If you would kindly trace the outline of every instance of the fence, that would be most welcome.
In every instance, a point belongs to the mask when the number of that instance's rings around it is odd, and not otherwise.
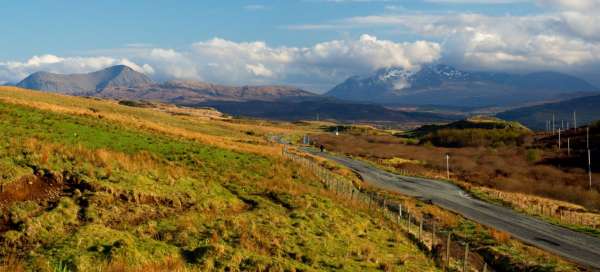
[[[488,271],[488,264],[478,255],[470,251],[469,244],[456,238],[448,231],[440,230],[438,220],[434,217],[412,212],[404,205],[391,201],[384,196],[356,188],[351,181],[339,175],[335,174],[311,160],[303,156],[290,152],[285,145],[281,154],[285,159],[295,162],[316,175],[323,184],[325,188],[333,192],[337,195],[350,201],[360,203],[371,212],[378,213],[386,219],[396,224],[407,233],[409,238],[416,242],[422,250],[428,253],[440,267],[447,271]]]

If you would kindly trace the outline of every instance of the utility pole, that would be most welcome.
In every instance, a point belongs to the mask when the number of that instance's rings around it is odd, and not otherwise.
[[[576,112],[574,109],[573,114],[573,120],[575,132],[577,131],[577,123]]]
[[[586,136],[587,142],[588,160],[588,168],[589,186],[590,191],[592,188],[592,181],[591,162],[591,152],[589,142],[589,124],[587,127]]]
[[[591,192],[592,188],[592,180],[591,163],[591,152],[589,148],[588,150],[588,168],[589,184],[589,189]]]
[[[589,124],[588,127],[585,129],[587,129],[586,138],[587,139],[586,142],[587,144],[586,145],[588,150],[590,149],[589,142]]]
[[[570,149],[571,151],[570,146],[570,136],[567,141],[568,155],[570,158]]]
[[[560,153],[561,147],[561,130],[559,127],[558,132],[558,147]]]
[[[446,154],[447,173],[447,179],[450,180],[449,162],[450,157],[449,154]]]
[[[555,115],[553,112],[552,117],[552,134],[555,135]]]

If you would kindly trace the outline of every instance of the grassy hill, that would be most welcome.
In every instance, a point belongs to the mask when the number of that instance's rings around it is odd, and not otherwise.
[[[292,135],[303,133],[299,127],[290,124],[226,119],[215,111],[167,107],[133,107],[110,101],[43,93],[8,87],[0,87],[0,270],[71,271],[154,271],[215,270],[238,271],[302,271],[325,270],[356,271],[385,270],[436,271],[434,264],[392,224],[348,204],[327,193],[315,178],[279,156],[281,148],[265,140],[268,134]]]
[[[525,140],[525,137],[531,133],[529,129],[517,122],[505,121],[497,118],[484,116],[477,116],[444,125],[426,125],[407,133],[406,136],[419,138],[424,143],[431,143],[437,146],[454,147],[477,146],[521,145]]]

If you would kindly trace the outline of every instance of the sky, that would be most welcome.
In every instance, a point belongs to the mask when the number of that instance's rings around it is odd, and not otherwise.
[[[254,85],[277,84],[292,85],[316,92],[324,92],[352,75],[366,75],[382,68],[397,67],[414,70],[431,63],[445,63],[461,69],[521,73],[540,71],[558,71],[581,77],[600,87],[600,0],[330,0],[192,1],[132,0],[126,1],[4,0],[0,6],[0,32],[3,36],[0,46],[0,83],[16,83],[35,71],[63,73],[86,73],[117,64],[125,64],[159,81],[174,79],[190,79],[230,85]]]

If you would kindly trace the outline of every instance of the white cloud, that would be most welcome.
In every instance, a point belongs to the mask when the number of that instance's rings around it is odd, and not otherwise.
[[[265,10],[267,7],[263,5],[257,4],[252,4],[244,6],[244,9],[248,11],[256,11]]]
[[[531,0],[425,0],[425,2],[436,3],[440,3],[459,4],[506,4],[524,2],[531,2]]]
[[[226,84],[295,84],[303,86],[317,86],[321,89],[330,87],[352,75],[370,73],[379,68],[394,66],[411,68],[437,60],[441,55],[441,47],[438,43],[422,41],[398,43],[387,40],[382,40],[370,35],[363,35],[357,40],[334,40],[315,44],[309,47],[273,47],[262,41],[248,42],[236,42],[217,38],[192,44],[189,48],[182,50],[162,48],[127,48],[121,51],[115,51],[119,57],[73,57],[65,58],[52,55],[37,56],[23,62],[0,62],[0,81],[17,81],[36,71],[42,70],[60,73],[77,73],[93,71],[117,64],[124,64],[151,75],[159,80],[178,78],[193,79]]]
[[[401,32],[412,32],[431,40],[440,41],[443,49],[442,61],[465,68],[522,71],[545,70],[551,69],[566,72],[583,73],[587,69],[600,66],[600,0],[536,0],[535,3],[545,10],[541,13],[517,16],[507,15],[489,15],[474,13],[411,13],[371,15],[352,17],[320,24],[293,25],[286,28],[294,30],[339,29],[383,28]],[[472,0],[429,0],[427,1],[452,3],[483,2]],[[515,2],[511,0],[488,1],[488,3]]]

